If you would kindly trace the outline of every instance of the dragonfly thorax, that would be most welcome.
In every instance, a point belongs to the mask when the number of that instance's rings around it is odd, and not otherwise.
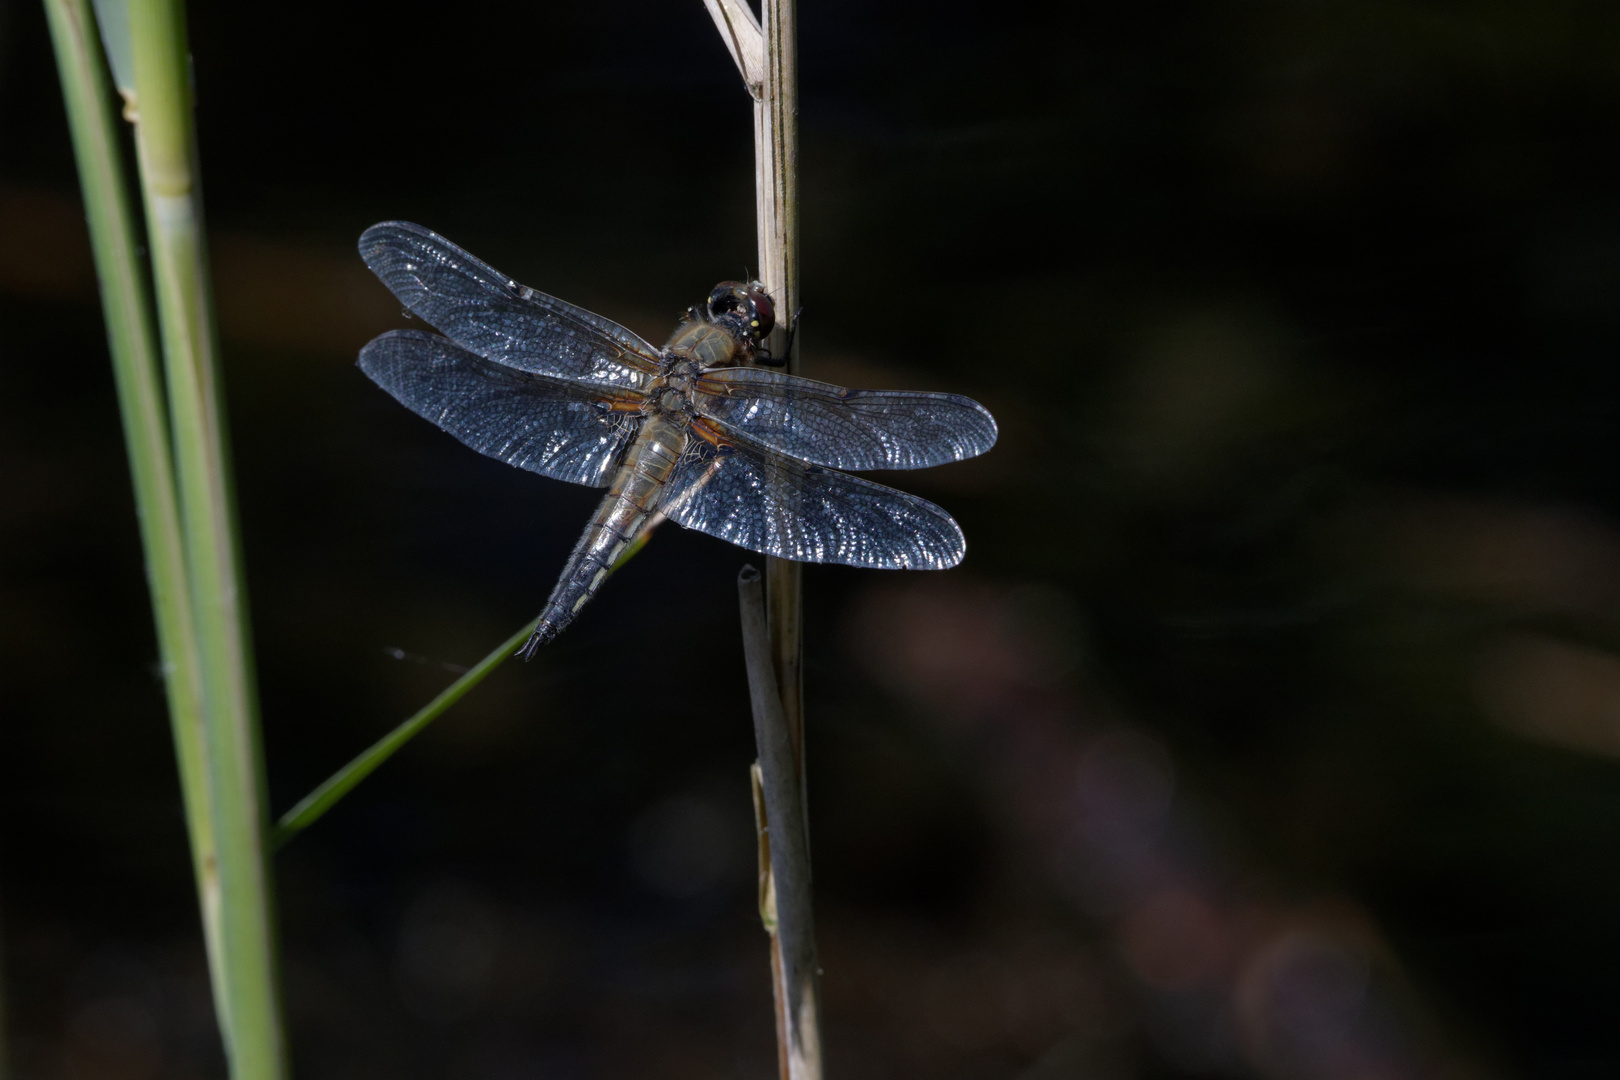
[[[747,362],[753,351],[751,344],[723,323],[715,323],[700,318],[685,320],[677,327],[666,348],[666,354],[688,361],[700,369],[725,366]]]
[[[672,385],[667,385],[656,394],[653,400],[656,412],[664,414],[684,414],[690,411],[690,407],[684,386]]]

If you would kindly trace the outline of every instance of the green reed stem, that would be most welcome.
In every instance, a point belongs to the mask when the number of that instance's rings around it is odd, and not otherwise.
[[[321,817],[344,796],[430,723],[446,711],[506,660],[525,642],[538,623],[537,617],[511,636],[417,712],[340,769],[282,816],[272,835],[272,847],[279,848]]]
[[[87,0],[44,0],[59,71],[93,249],[135,497],[205,933],[211,962],[219,955],[219,902],[212,817],[205,765],[207,754],[202,720],[200,659],[193,620],[152,305],[139,253],[134,213],[128,194],[113,93],[101,58],[95,23]]]
[[[276,965],[272,884],[265,844],[268,813],[264,795],[263,762],[219,376],[217,344],[204,248],[184,8],[180,0],[141,0],[128,8],[135,89],[136,137],[165,367],[183,534],[200,666],[219,905],[217,976],[224,985],[215,991],[234,1080],[281,1080],[287,1073]]]
[[[538,622],[538,618],[531,621],[486,656],[421,709],[340,769],[281,816],[272,834],[272,847],[277,850],[318,819],[373,771],[460,699],[514,653],[527,639]],[[642,550],[661,521],[661,517],[645,528],[615,562],[608,573],[614,574]]]

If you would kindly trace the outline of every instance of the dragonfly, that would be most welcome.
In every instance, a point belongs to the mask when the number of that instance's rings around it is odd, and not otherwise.
[[[774,301],[760,282],[723,282],[682,316],[664,348],[657,348],[623,326],[515,281],[444,238],[417,224],[391,220],[365,230],[358,245],[365,263],[408,309],[439,332],[400,328],[380,335],[361,349],[358,367],[384,391],[473,450],[542,476],[608,490],[565,565],[522,654],[526,659],[566,627],[603,584],[620,558],[664,518],[761,554],[788,560],[893,569],[943,569],[957,565],[965,555],[964,533],[948,512],[921,498],[853,475],[848,471],[915,469],[971,458],[993,447],[998,426],[982,404],[956,394],[851,389],[786,374],[763,343],[776,325]]]

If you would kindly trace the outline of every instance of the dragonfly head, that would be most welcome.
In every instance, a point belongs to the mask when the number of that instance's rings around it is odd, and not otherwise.
[[[773,303],[763,284],[756,281],[746,283],[730,281],[718,284],[708,297],[707,308],[711,321],[724,325],[757,346],[769,335],[775,324]]]

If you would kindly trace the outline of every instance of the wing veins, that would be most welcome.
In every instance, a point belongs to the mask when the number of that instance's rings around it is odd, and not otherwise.
[[[981,404],[960,395],[924,392],[857,390],[756,368],[732,368],[708,372],[696,381],[694,403],[701,414],[731,431],[740,433],[784,454],[825,467],[845,470],[922,468],[973,457],[991,448],[998,434],[994,420]]]
[[[414,330],[396,330],[377,337],[361,351],[359,366],[373,381],[411,410],[473,449],[517,467],[562,480],[598,487],[606,485],[639,426],[639,416],[613,409],[612,403],[636,395],[519,371],[472,354],[443,336]]]
[[[957,565],[965,551],[965,542],[955,521],[942,508],[913,495],[835,470],[799,461],[703,418],[694,422],[707,430],[689,442],[665,489],[671,493],[663,511],[672,521],[760,553],[795,561],[830,562],[867,567],[933,569]]]
[[[496,363],[522,371],[595,386],[643,389],[660,365],[658,350],[621,325],[519,283],[439,235],[409,222],[385,222],[369,228],[361,237],[360,252],[369,267],[412,312],[417,314],[463,348]]]

